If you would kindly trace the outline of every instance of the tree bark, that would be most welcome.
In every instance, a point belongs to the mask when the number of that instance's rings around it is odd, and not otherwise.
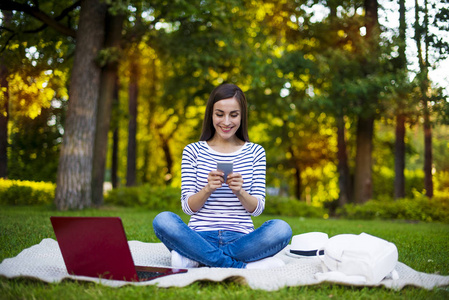
[[[295,193],[296,199],[301,200],[302,192],[301,172],[301,168],[296,164],[295,165]]]
[[[294,192],[295,196],[297,200],[301,200],[303,189],[301,177],[301,171],[302,171],[300,162],[295,153],[294,148],[290,145],[289,150],[292,156],[290,160],[290,161],[293,166],[295,170],[294,179],[295,179]],[[282,127],[285,128],[285,125]]]
[[[95,0],[84,0],[81,5],[76,47],[69,92],[69,102],[58,169],[57,180],[57,186],[55,194],[55,203],[58,210],[81,209],[92,205],[92,192],[91,188],[92,178],[92,165],[95,136],[97,106],[99,94],[101,69],[95,62],[98,52],[103,47],[106,5],[103,1]]]
[[[405,164],[405,141],[406,127],[405,129],[406,116],[403,111],[404,107],[402,104],[406,100],[404,98],[400,98],[397,110],[396,119],[395,142],[395,170],[394,193],[394,199],[405,198],[405,178],[404,174]],[[406,15],[405,0],[399,0],[400,9],[399,26],[399,64],[398,66],[399,70],[407,70],[406,52]]]
[[[150,94],[149,92],[148,103],[149,110],[148,114],[146,127],[149,135],[151,133],[154,122],[154,116],[156,104],[157,90],[157,83],[158,77],[156,71],[157,67],[156,66],[156,60],[154,57],[151,61],[151,67],[150,71],[151,81],[151,85],[149,88]],[[145,147],[143,155],[144,155],[144,161],[142,171],[142,182],[146,184],[149,180],[149,167],[151,159],[152,154],[150,144],[151,146],[152,141],[145,141]]]
[[[9,93],[8,91],[9,87],[7,78],[8,72],[6,65],[5,65],[2,57],[0,57],[0,120],[0,178],[7,178],[8,174],[8,167],[7,169],[8,161],[7,155],[8,143],[8,130],[9,108]]]
[[[129,111],[128,138],[127,166],[127,175],[126,186],[134,186],[136,183],[136,150],[137,114],[137,102],[139,90],[138,81],[139,83],[139,77],[138,53],[138,49],[135,49],[131,57],[130,75],[129,90],[129,105],[128,103]]]
[[[428,103],[427,98],[425,95],[424,106],[424,164],[424,174],[425,176],[424,181],[424,185],[426,192],[426,197],[433,198],[433,189],[432,158],[432,129],[430,119],[430,113],[428,107]]]
[[[377,101],[377,94],[370,94],[361,99],[362,111],[358,118],[356,140],[356,165],[354,178],[353,202],[361,204],[371,199],[373,186],[372,181],[372,149],[375,112],[371,110],[370,103]],[[367,44],[370,48],[370,53],[366,60],[366,64],[363,66],[366,76],[374,73],[378,67],[378,57],[379,49],[378,40],[380,32],[378,21],[378,5],[377,0],[364,0],[365,14],[366,36]]]
[[[337,117],[337,155],[338,163],[337,167],[339,175],[339,189],[340,189],[338,205],[341,207],[348,203],[352,202],[351,195],[351,184],[350,173],[348,163],[348,159],[346,143],[345,132],[345,123],[343,117]]]
[[[172,172],[173,164],[173,160],[171,154],[169,142],[169,139],[161,139],[162,141],[162,147],[164,154],[166,162],[167,170],[165,175],[164,178],[166,185],[169,186],[172,180],[173,176]]]
[[[424,158],[424,166],[425,180],[424,184],[426,191],[426,196],[432,199],[433,195],[433,191],[432,156],[432,127],[430,117],[429,103],[431,94],[431,86],[429,78],[429,36],[429,22],[428,1],[426,0],[424,2],[424,11],[425,15],[424,20],[424,25],[425,33],[424,31],[425,53],[424,64],[421,65],[422,69],[421,70],[424,76],[423,75],[422,93],[424,101],[424,145],[425,149]]]
[[[6,65],[5,56],[0,56],[0,178],[8,178],[8,158],[7,154],[8,146],[8,132],[9,110],[9,88],[8,77],[9,73],[8,69]],[[2,11],[3,17],[3,26],[7,27],[10,25],[12,14],[10,11]]]
[[[111,179],[112,187],[116,189],[119,185],[118,178],[118,162],[119,142],[118,125],[116,121],[113,125],[112,150],[111,161]],[[114,106],[118,108],[119,102],[119,80],[117,75],[116,79],[114,95]]]
[[[118,57],[110,57],[108,62],[103,68],[101,74],[100,94],[99,98],[97,114],[97,126],[95,140],[93,165],[92,184],[92,198],[95,205],[99,206],[103,204],[103,187],[105,172],[106,160],[108,145],[108,136],[110,125],[111,114],[115,88],[118,63]],[[122,14],[112,15],[108,13],[106,17],[106,26],[105,49],[112,49],[113,53],[118,53],[122,35],[122,26],[124,17]]]
[[[405,164],[405,122],[406,118],[404,114],[400,113],[396,117],[395,143],[395,169],[394,192],[394,199],[405,198],[405,178],[404,174]]]
[[[353,197],[354,202],[360,204],[364,203],[372,198],[372,176],[371,171],[372,163],[372,144],[374,124],[374,117],[359,117],[357,126],[356,143],[357,150],[356,157],[356,162]]]
[[[419,14],[420,8],[417,0],[415,0],[415,40],[417,47],[419,67],[420,67],[420,72],[418,76],[423,106],[424,130],[424,166],[423,166],[425,178],[424,179],[424,187],[426,191],[426,196],[432,199],[433,195],[432,161],[432,130],[430,118],[430,114],[428,104],[429,100],[430,84],[428,71],[429,63],[428,59],[429,47],[429,41],[428,34],[429,22],[427,4],[428,6],[427,0],[424,3],[424,10],[425,15],[424,20],[424,24],[422,27],[419,22]],[[425,50],[422,49],[422,39],[423,37],[425,44]]]

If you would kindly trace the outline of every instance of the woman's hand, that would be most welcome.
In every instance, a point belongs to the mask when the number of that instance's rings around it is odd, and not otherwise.
[[[257,207],[258,203],[258,199],[256,197],[252,196],[242,188],[243,184],[244,181],[241,174],[237,173],[232,173],[228,175],[227,180],[226,182],[231,190],[237,197],[246,210],[251,213],[254,212]]]
[[[192,211],[195,212],[199,211],[210,196],[215,190],[221,187],[224,182],[224,174],[222,171],[214,170],[208,174],[207,181],[209,182],[197,193],[189,197],[188,204]]]
[[[224,174],[222,171],[214,170],[208,174],[208,179],[207,177],[208,183],[205,188],[208,193],[212,193],[217,189],[221,187],[224,182]]]
[[[228,175],[227,180],[226,182],[233,193],[238,196],[240,195],[240,193],[243,189],[242,190],[243,182],[244,182],[241,174],[237,173],[232,173]]]

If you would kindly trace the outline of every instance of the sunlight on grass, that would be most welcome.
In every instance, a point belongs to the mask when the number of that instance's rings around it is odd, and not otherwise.
[[[91,283],[67,281],[57,284],[47,284],[31,279],[10,279],[0,278],[0,291],[2,299],[107,299],[115,298],[152,299],[178,298],[183,299],[327,299],[331,298],[344,299],[444,299],[449,297],[449,288],[440,288],[429,291],[417,288],[407,287],[400,291],[396,291],[383,288],[359,288],[327,284],[311,286],[284,288],[274,292],[269,292],[251,289],[247,286],[231,282],[212,283],[208,282],[198,282],[184,288],[173,288],[163,289],[152,286],[140,287],[127,286],[120,288],[112,288]],[[449,238],[449,224],[394,221],[317,219],[292,217],[280,217],[290,224],[294,234],[316,231],[326,232],[331,236],[344,233],[358,234],[364,232],[389,240],[397,245],[399,252],[399,260],[414,269],[422,272],[449,275],[449,255],[441,255],[447,252],[447,242]],[[81,211],[59,212],[43,206],[23,207],[2,206],[0,213],[0,260],[15,256],[23,250],[38,243],[45,238],[55,238],[49,219],[51,215],[104,216],[121,216],[129,240],[139,240],[145,242],[159,242],[152,229],[152,221],[158,212],[136,208],[120,208],[112,206]],[[261,216],[253,219],[256,227],[274,216]],[[178,212],[186,223],[189,217]]]

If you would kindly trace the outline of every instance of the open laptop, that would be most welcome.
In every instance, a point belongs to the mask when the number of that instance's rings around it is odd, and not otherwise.
[[[187,272],[187,269],[177,269],[161,267],[153,267],[135,266],[132,258],[127,239],[121,219],[118,217],[66,217],[54,216],[50,218],[62,254],[68,273],[74,275],[97,277],[107,279],[131,281],[146,281],[168,275]]]

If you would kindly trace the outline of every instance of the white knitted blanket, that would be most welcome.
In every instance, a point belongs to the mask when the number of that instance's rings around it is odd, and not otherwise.
[[[218,282],[226,280],[230,280],[245,284],[254,289],[272,291],[287,287],[319,284],[324,281],[319,275],[322,271],[319,258],[295,258],[287,255],[287,248],[275,256],[286,262],[285,266],[266,270],[253,270],[226,268],[207,268],[207,267],[191,269],[186,273],[168,276],[145,282],[129,282],[68,275],[58,244],[55,240],[47,238],[43,240],[38,244],[24,250],[15,257],[4,259],[0,266],[0,275],[10,278],[19,277],[29,277],[52,283],[57,283],[64,279],[80,280],[97,282],[107,286],[118,287],[125,285],[157,285],[161,287],[182,287],[187,286],[197,281],[213,281]],[[436,287],[449,285],[449,276],[444,276],[433,274],[428,274],[416,271],[404,264],[399,262],[396,267],[399,276],[397,280],[385,279],[378,284],[388,288],[399,289],[409,285],[430,289]],[[130,241],[129,243],[133,258],[136,265],[151,266],[170,266],[170,253],[162,243],[145,243],[137,241]],[[337,280],[327,279],[327,281],[340,284],[365,285],[356,283],[344,282]]]

